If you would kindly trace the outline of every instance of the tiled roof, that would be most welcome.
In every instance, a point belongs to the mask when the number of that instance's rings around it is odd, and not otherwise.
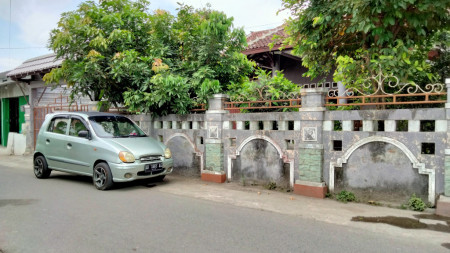
[[[49,54],[33,58],[27,60],[19,66],[7,74],[7,77],[16,78],[21,78],[33,74],[47,72],[53,68],[61,66],[63,60],[61,59],[56,60],[55,57],[56,57],[54,53]]]
[[[252,32],[247,36],[247,42],[248,46],[246,50],[243,51],[244,54],[251,54],[263,52],[270,51],[269,46],[270,43],[274,42],[272,39],[274,35],[279,35],[277,36],[285,37],[286,35],[284,31],[284,24],[275,28],[260,31]],[[283,42],[279,40],[274,43],[272,50],[278,49]]]

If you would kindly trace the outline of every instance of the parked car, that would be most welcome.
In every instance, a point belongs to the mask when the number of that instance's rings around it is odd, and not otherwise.
[[[114,182],[125,182],[140,179],[155,178],[155,180],[163,180],[166,175],[172,172],[173,162],[170,150],[162,143],[146,135],[138,126],[125,116],[98,112],[63,112],[59,113],[48,114],[38,134],[34,156],[34,173],[37,178],[48,178],[53,170],[91,176],[95,187],[100,190],[106,190],[112,187]]]

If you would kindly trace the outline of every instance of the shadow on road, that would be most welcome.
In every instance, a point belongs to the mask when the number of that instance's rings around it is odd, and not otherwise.
[[[145,179],[137,180],[129,182],[115,183],[110,191],[118,190],[123,191],[132,190],[137,187],[142,188],[142,187],[151,188],[156,186],[169,184],[172,180],[166,177],[163,181],[158,181],[154,179],[150,178],[151,179]],[[48,180],[59,180],[72,182],[77,183],[81,183],[88,184],[94,188],[92,181],[92,177],[79,175],[67,174],[52,174]]]
[[[161,185],[164,185],[169,183],[169,179],[166,178],[162,181],[157,181],[153,179],[144,179],[132,181],[131,182],[115,183],[112,189],[110,190],[122,190],[120,191],[132,190],[137,187],[142,188],[142,187],[151,188]]]
[[[16,206],[29,205],[34,203],[38,201],[39,200],[33,199],[0,199],[0,207],[3,207],[9,205]],[[1,253],[1,249],[0,252]]]
[[[53,175],[53,174],[47,179],[54,179],[68,181],[77,182],[81,182],[87,184],[89,184],[88,183],[92,185],[92,177],[79,175],[67,174],[61,174]]]

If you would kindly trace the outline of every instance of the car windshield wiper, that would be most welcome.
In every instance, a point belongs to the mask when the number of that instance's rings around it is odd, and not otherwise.
[[[131,135],[127,137],[133,138],[142,137],[147,137],[147,135]]]
[[[131,136],[128,135],[122,135],[118,136],[114,136],[114,138],[127,138]]]

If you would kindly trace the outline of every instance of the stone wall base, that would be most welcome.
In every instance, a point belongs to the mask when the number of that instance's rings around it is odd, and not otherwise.
[[[325,198],[327,192],[327,188],[325,184],[326,183],[317,183],[297,180],[294,185],[294,193],[300,195],[317,198]]]
[[[223,172],[210,172],[202,171],[201,176],[201,180],[211,182],[220,183],[224,183],[226,180],[226,174]]]
[[[436,214],[438,215],[450,217],[450,197],[440,196],[437,202],[436,209]]]

